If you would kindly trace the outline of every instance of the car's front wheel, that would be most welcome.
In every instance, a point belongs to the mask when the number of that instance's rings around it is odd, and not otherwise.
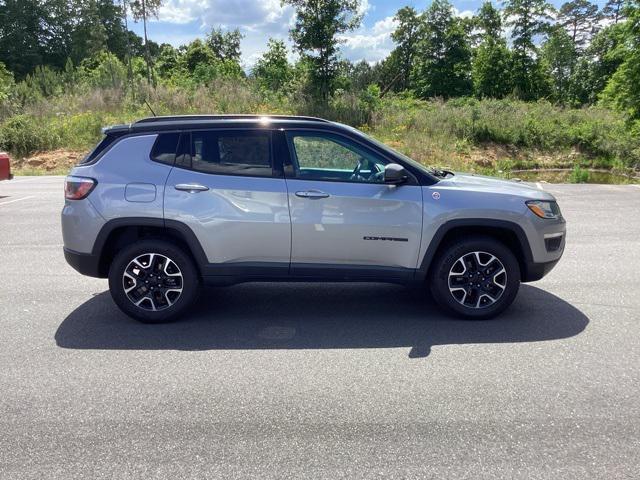
[[[123,249],[115,256],[109,271],[109,286],[113,300],[124,313],[140,321],[147,323],[160,323],[174,320],[190,306],[197,297],[199,288],[199,278],[195,267],[189,256],[180,248],[172,243],[163,240],[150,239],[137,242]]]
[[[485,319],[494,317],[506,309],[515,299],[520,283],[520,272],[519,265],[512,251],[502,243],[490,237],[478,236],[454,241],[444,249],[435,261],[430,278],[430,286],[432,294],[437,303],[450,313],[469,319]]]

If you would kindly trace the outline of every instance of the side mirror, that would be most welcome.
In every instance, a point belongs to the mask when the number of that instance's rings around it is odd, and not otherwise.
[[[398,164],[394,163],[390,163],[385,166],[384,175],[384,182],[388,184],[402,184],[408,180],[408,175],[404,167]]]

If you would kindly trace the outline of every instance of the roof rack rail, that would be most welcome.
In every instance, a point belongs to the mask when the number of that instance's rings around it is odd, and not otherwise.
[[[215,114],[211,115],[186,115],[164,116],[160,116],[144,118],[133,123],[137,124],[186,120],[219,120],[248,119],[271,118],[286,120],[293,120],[316,121],[330,123],[329,121],[321,118],[309,116],[305,116],[257,114]]]

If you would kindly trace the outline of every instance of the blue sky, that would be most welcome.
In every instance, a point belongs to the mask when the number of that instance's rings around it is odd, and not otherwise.
[[[159,43],[169,43],[176,46],[189,42],[196,38],[205,36],[215,26],[221,26],[228,29],[239,28],[245,36],[242,43],[242,64],[249,69],[265,48],[268,37],[278,38],[288,41],[288,31],[293,20],[293,10],[289,7],[282,7],[280,0],[165,0],[158,19],[149,23],[148,30],[149,38]],[[394,46],[389,35],[394,29],[393,15],[401,6],[410,5],[422,12],[432,0],[417,1],[361,0],[361,7],[364,14],[363,25],[357,30],[346,35],[341,49],[344,56],[354,61],[364,60],[374,62],[384,58]],[[478,9],[482,0],[453,0],[453,4],[458,14],[462,16],[470,15]],[[130,28],[142,35],[142,24],[131,24]],[[559,6],[564,2],[555,0],[552,4]],[[602,5],[605,0],[600,0],[596,3]]]

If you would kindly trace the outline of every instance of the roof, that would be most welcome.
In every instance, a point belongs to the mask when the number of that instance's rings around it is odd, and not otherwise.
[[[334,122],[319,118],[307,116],[267,115],[232,114],[222,114],[218,115],[188,115],[166,116],[148,117],[129,124],[116,125],[104,128],[103,133],[122,132],[139,132],[165,130],[174,130],[215,127],[259,127],[273,125],[290,126],[336,126]]]

